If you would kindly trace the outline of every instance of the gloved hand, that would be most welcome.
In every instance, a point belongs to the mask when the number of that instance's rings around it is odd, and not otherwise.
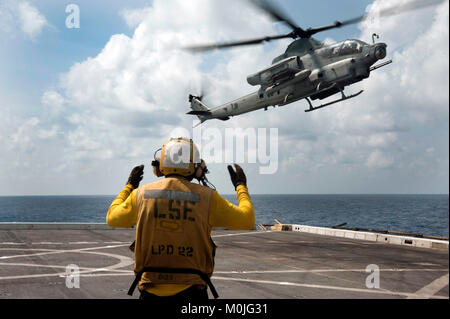
[[[234,171],[231,165],[228,165],[228,169],[230,176],[232,182],[236,190],[237,186],[242,185],[247,186],[246,184],[247,182],[245,174],[243,170],[238,164],[234,164],[236,171]]]
[[[139,187],[139,184],[140,182],[143,178],[144,169],[144,165],[141,165],[139,166],[134,167],[130,174],[130,175],[126,185],[131,184],[135,189]]]

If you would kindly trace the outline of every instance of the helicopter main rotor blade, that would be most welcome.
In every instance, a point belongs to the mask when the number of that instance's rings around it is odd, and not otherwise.
[[[387,8],[379,11],[378,15],[380,18],[383,17],[400,14],[406,12],[415,10],[431,6],[440,4],[448,0],[413,0],[405,4],[400,5]],[[369,13],[361,16],[340,22],[341,21],[337,21],[333,24],[326,26],[315,28],[310,28],[306,30],[308,37],[320,32],[335,28],[339,28],[343,26],[349,25],[361,22],[369,17]]]
[[[248,0],[267,13],[274,19],[277,21],[283,22],[293,29],[293,31],[287,34],[280,35],[233,42],[227,42],[205,45],[198,45],[185,47],[184,49],[193,52],[201,52],[238,46],[253,45],[285,38],[308,38],[317,33],[336,28],[361,22],[369,17],[369,13],[364,15],[343,21],[337,21],[333,24],[315,28],[309,28],[305,30],[299,27],[278,9],[265,0]],[[440,4],[448,0],[412,0],[405,4],[390,7],[379,11],[378,16],[383,17],[394,15],[427,7]]]
[[[282,12],[279,8],[277,8],[270,3],[265,0],[249,0],[252,4],[259,8],[271,16],[275,21],[284,23],[295,31],[298,36],[302,37],[306,35],[306,32],[290,19],[288,18],[286,14]]]
[[[199,52],[210,51],[210,50],[226,48],[238,46],[252,45],[279,39],[286,38],[291,38],[296,36],[291,32],[291,33],[281,35],[264,37],[265,38],[260,38],[247,40],[232,42],[226,42],[207,45],[198,45],[185,47],[183,48],[187,50],[193,52]]]

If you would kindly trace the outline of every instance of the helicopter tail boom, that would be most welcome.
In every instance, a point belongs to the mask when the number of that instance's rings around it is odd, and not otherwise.
[[[200,122],[199,124],[200,124],[211,118],[212,113],[211,112],[209,108],[202,102],[202,98],[197,96],[191,95],[189,95],[189,101],[191,105],[191,111],[186,114],[191,115],[195,115],[199,118]]]

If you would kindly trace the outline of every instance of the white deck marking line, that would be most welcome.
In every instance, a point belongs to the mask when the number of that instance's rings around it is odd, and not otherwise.
[[[366,269],[311,269],[309,270],[265,270],[243,271],[214,271],[214,274],[248,274],[281,273],[302,273],[343,272],[366,272]],[[443,272],[447,272],[449,269],[380,269],[380,272]],[[17,263],[1,263],[0,261],[0,265],[7,266],[37,267],[46,268],[61,268],[65,270],[66,266],[37,264]],[[99,268],[79,267],[80,269],[94,271],[111,271],[109,268]],[[127,273],[131,271],[127,270],[115,269],[113,271],[116,272]]]
[[[95,268],[92,270],[84,270],[79,272],[79,274],[91,273],[98,271],[123,271],[119,269],[130,265],[134,263],[134,262],[131,258],[121,255],[102,252],[87,251],[87,249],[78,249],[76,250],[71,250],[68,252],[86,253],[107,256],[119,259],[119,263],[113,265],[108,267],[99,268]],[[59,273],[43,274],[29,275],[7,276],[0,277],[0,280],[23,279],[30,278],[48,277],[57,276],[62,277],[66,277],[66,272],[61,272]],[[57,266],[58,269],[62,266]]]
[[[320,285],[304,284],[288,282],[279,282],[259,280],[242,279],[234,278],[220,277],[214,276],[210,279],[217,280],[224,280],[235,281],[252,282],[266,284],[270,284],[290,286],[297,286],[302,287],[323,289],[342,290],[346,291],[359,292],[381,294],[387,294],[403,296],[409,297],[412,296],[418,296],[414,293],[396,292],[386,290],[377,290],[365,289],[342,287]],[[31,278],[46,277],[57,276],[64,277],[66,273],[54,273],[52,274],[45,274],[22,276],[0,277],[0,279],[14,279]],[[113,273],[105,274],[107,273],[96,274],[90,273],[80,272],[80,276],[85,277],[91,277],[114,276],[130,276],[135,274],[131,271],[127,273]],[[433,296],[430,298],[441,299],[449,299],[445,296]]]
[[[304,284],[288,282],[278,282],[263,280],[258,280],[235,278],[213,276],[212,279],[261,283],[266,284],[271,284],[291,286],[296,286],[312,288],[340,290],[358,292],[381,294],[387,294],[405,296],[409,298],[429,298],[448,299],[448,297],[442,296],[434,296],[438,291],[445,287],[448,283],[449,274],[444,275],[415,293],[394,292],[387,290],[375,290],[355,288],[322,285]],[[84,277],[115,276],[129,276],[134,274],[133,271],[117,269],[128,265],[132,263],[131,258],[119,255],[99,252],[86,252],[88,253],[106,255],[121,259],[119,263],[110,267],[104,268],[81,268],[80,275]],[[61,277],[65,277],[66,273],[53,273],[51,274],[44,274],[0,277],[0,280],[33,278],[57,276]],[[441,271],[436,269],[384,269],[383,271]],[[303,270],[287,270],[285,271],[245,271],[245,273],[258,273],[265,272],[269,273],[280,272],[306,272]],[[366,271],[361,269],[352,269],[348,270],[342,269],[331,270],[310,270],[307,272],[312,272],[337,271],[341,272],[348,271]],[[21,266],[28,266],[62,268],[66,266],[49,265],[15,264]],[[114,273],[107,273],[96,274],[92,272],[100,272],[111,271]],[[0,265],[14,265],[11,263],[0,263]],[[229,273],[239,274],[244,272],[234,271]],[[214,273],[228,273],[218,271]]]
[[[407,298],[409,299],[427,299],[431,298],[438,292],[442,289],[449,285],[449,273],[447,273],[447,274],[443,276],[438,278],[422,288],[415,292],[414,296],[411,296]]]
[[[245,279],[222,277],[218,277],[214,276],[210,279],[217,280],[223,280],[249,282],[265,284],[269,284],[289,286],[296,286],[301,287],[321,289],[338,290],[348,291],[355,292],[360,292],[372,294],[384,294],[404,296],[408,297],[411,296],[415,296],[415,293],[397,292],[386,290],[365,289],[357,288],[343,287],[323,285],[305,284],[289,282],[280,282],[264,280],[257,280]],[[448,297],[434,296],[434,298],[439,298],[448,299]]]
[[[327,277],[331,277],[340,281],[347,282],[351,284],[358,284],[360,283],[353,280],[349,280],[344,278],[336,277],[329,274],[334,273],[357,272],[366,273],[366,269],[312,269],[308,270],[304,269],[290,269],[288,270],[266,270],[244,271],[214,271],[214,274],[231,274],[229,275],[238,274],[271,274],[304,273],[308,273],[321,276]],[[425,268],[397,269],[387,269],[380,269],[380,272],[448,272],[448,269]]]
[[[89,251],[91,250],[107,248],[116,247],[121,247],[126,245],[119,245],[117,246],[108,246],[89,248],[84,248],[73,250],[56,250],[45,253],[35,254],[34,255],[50,254],[54,254],[67,252],[78,253],[84,253],[101,255],[119,259],[119,263],[112,265],[108,267],[103,267],[109,271],[125,267],[130,265],[134,263],[134,260],[128,257],[121,255],[103,252]],[[0,277],[0,280],[11,279],[32,278],[54,276],[65,277],[67,273],[63,272],[65,273],[47,274],[34,275],[16,276],[12,276]],[[96,272],[98,268],[94,270],[88,270],[80,271],[79,274],[86,273]],[[41,249],[34,249],[37,250],[43,250]],[[33,248],[28,250],[34,250]],[[6,249],[9,250],[14,250],[12,249]]]
[[[299,269],[297,270],[266,270],[244,271],[214,271],[214,274],[254,274],[275,273],[311,273],[334,272],[366,272],[366,269],[315,269],[305,270]],[[447,272],[449,269],[431,269],[433,268],[421,269],[417,268],[415,269],[411,268],[409,269],[380,269],[380,272],[413,272],[417,271],[418,272],[422,271],[427,272]]]
[[[76,242],[70,242],[68,243],[69,245],[74,244],[76,245],[81,244],[99,244],[99,242],[87,242],[80,241]]]
[[[87,244],[127,244],[127,242],[120,242],[116,241],[106,242],[49,242],[45,241],[43,242],[30,242],[32,243],[26,242],[0,242],[0,245],[30,245],[28,244],[35,245],[61,245],[66,244],[70,245]]]
[[[111,276],[135,276],[134,271],[124,271],[118,272],[118,270],[114,270],[114,272],[106,273],[94,273],[82,274],[79,276],[84,277],[94,277]]]
[[[0,280],[4,280],[25,279],[33,278],[50,277],[60,277],[64,278],[67,276],[66,272],[60,272],[58,273],[37,274],[33,275],[26,275],[8,276],[0,277]],[[124,271],[119,269],[116,269],[112,270],[107,270],[113,272],[113,273],[106,274],[102,274],[102,276],[111,275],[134,275],[134,272],[130,271]],[[91,269],[93,270],[84,270],[79,272],[80,277],[81,276],[86,276],[94,272],[100,271],[104,272],[106,270]],[[115,265],[110,267],[110,268],[115,266],[117,265]],[[117,264],[118,265],[121,263]]]
[[[87,251],[91,250],[104,249],[114,248],[119,247],[128,246],[128,244],[124,244],[122,245],[108,246],[92,247],[77,249],[68,249],[70,250],[65,249],[61,250],[47,249],[32,249],[10,248],[0,248],[0,250],[37,250],[46,251],[42,253],[29,254],[23,255],[1,256],[0,259],[8,259],[22,257],[39,256],[51,254],[65,253],[76,252]]]
[[[31,245],[60,245],[65,243],[59,242],[31,242]]]
[[[129,245],[132,243],[128,242],[121,242],[115,241],[112,241],[108,242],[102,242],[105,244],[126,244],[128,243]]]
[[[242,235],[248,235],[255,234],[270,233],[274,231],[258,231],[256,232],[252,232],[238,233],[224,234],[220,235],[216,235],[210,236],[214,238],[223,237],[235,236]]]
[[[49,268],[62,269],[66,269],[66,266],[56,265],[51,265],[35,264],[15,263],[0,263],[1,266],[11,266],[30,267]],[[107,268],[95,268],[83,267],[79,267],[79,269],[84,270],[96,272],[101,272],[112,271],[122,273],[127,273],[132,271],[127,270],[117,269],[111,270]]]

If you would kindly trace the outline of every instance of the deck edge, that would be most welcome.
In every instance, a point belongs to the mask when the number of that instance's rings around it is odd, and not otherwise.
[[[449,241],[403,236],[357,231],[337,229],[332,228],[311,226],[294,224],[290,225],[283,224],[285,225],[276,225],[278,229],[273,230],[302,232],[328,236],[338,237],[359,240],[378,242],[389,244],[401,245],[409,247],[427,248],[432,249],[449,250]]]
[[[63,223],[55,222],[29,222],[31,223],[23,222],[0,222],[0,230],[112,230],[116,229],[111,227],[104,223],[73,223],[67,222]]]

